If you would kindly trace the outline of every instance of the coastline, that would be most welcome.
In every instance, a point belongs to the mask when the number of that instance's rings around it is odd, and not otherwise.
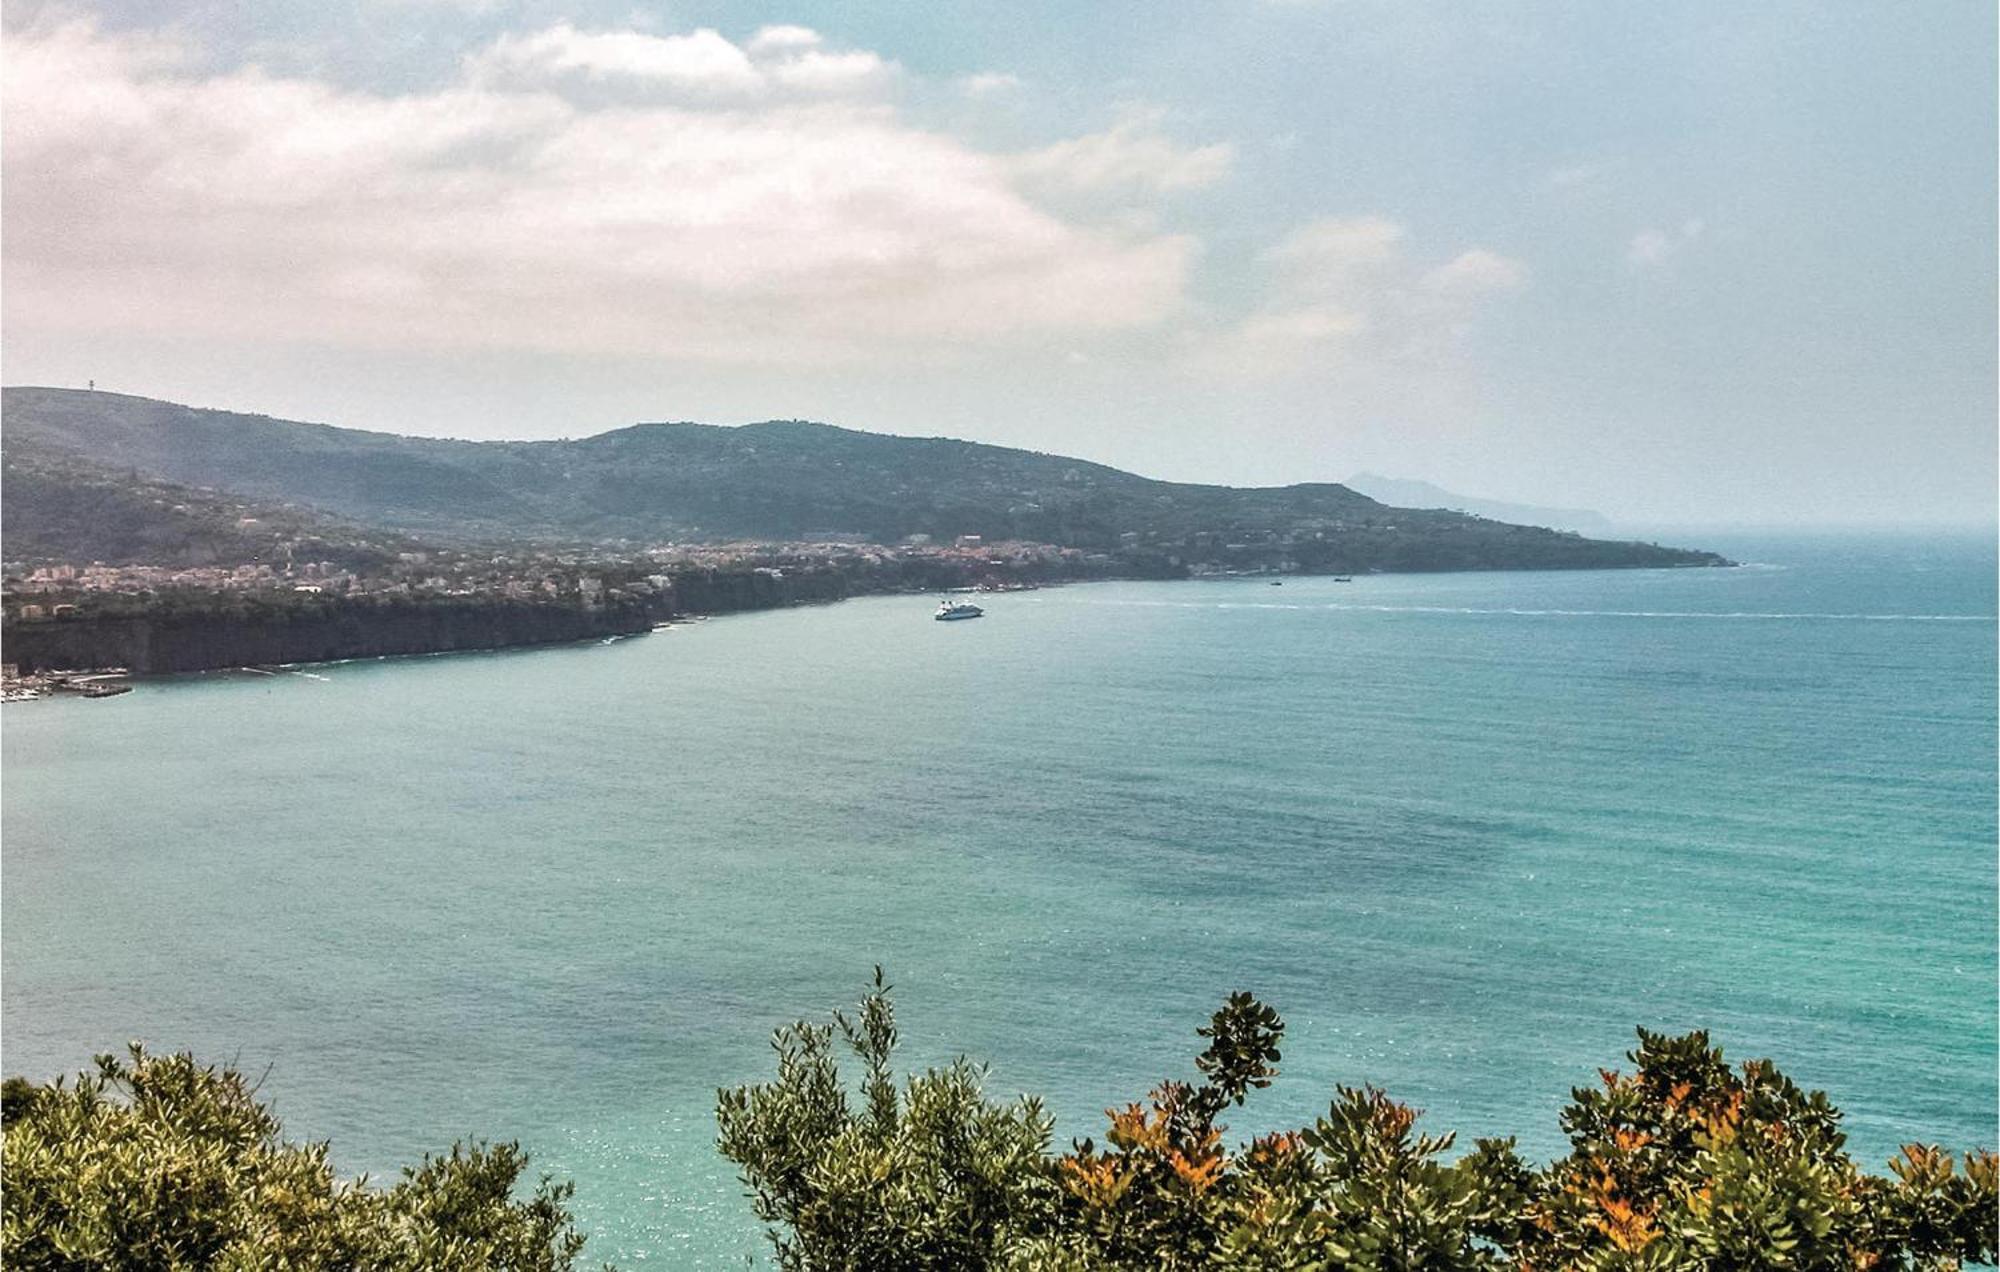
[[[1155,574],[1125,573],[1040,579],[998,586],[840,587],[836,589],[773,587],[723,593],[734,603],[703,609],[663,609],[649,606],[465,605],[435,609],[429,617],[456,612],[473,620],[473,627],[429,621],[384,640],[366,638],[363,609],[339,611],[344,641],[361,647],[320,646],[321,657],[226,657],[226,651],[261,645],[275,652],[294,651],[301,641],[324,640],[326,623],[308,624],[302,633],[293,622],[259,622],[228,614],[132,615],[112,618],[80,617],[36,624],[10,622],[0,632],[6,659],[0,703],[63,695],[99,697],[127,691],[130,679],[227,672],[265,672],[354,662],[613,642],[715,617],[831,603],[860,597],[927,596],[943,592],[997,594],[1084,583],[1150,581],[1191,582],[1225,580],[1278,585],[1288,579],[1354,577],[1333,571],[1244,570],[1181,574],[1164,580]],[[1359,577],[1510,573],[1521,574],[1741,568],[1734,560],[1700,564],[1366,571]],[[116,677],[121,687],[107,692],[81,692],[68,686]],[[93,660],[86,650],[111,651]],[[526,629],[505,622],[527,619]],[[19,657],[25,639],[28,657]]]

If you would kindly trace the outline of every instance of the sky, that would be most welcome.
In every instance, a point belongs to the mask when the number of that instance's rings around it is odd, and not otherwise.
[[[1992,522],[1996,496],[1996,16],[1990,0],[1922,4],[1436,0],[1205,0],[1201,4],[825,0],[725,4],[515,0],[110,0],[23,3],[0,7],[0,374],[8,384],[72,384],[384,431],[479,438],[580,436],[644,420],[814,419],[874,431],[963,438],[1067,453],[1174,480],[1270,485],[1380,471],[1479,496],[1594,508],[1631,523]]]

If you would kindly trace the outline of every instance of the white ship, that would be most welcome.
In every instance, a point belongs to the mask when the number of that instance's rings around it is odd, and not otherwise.
[[[937,621],[952,621],[978,618],[983,616],[983,611],[979,606],[965,602],[954,602],[948,600],[941,602],[934,616]]]

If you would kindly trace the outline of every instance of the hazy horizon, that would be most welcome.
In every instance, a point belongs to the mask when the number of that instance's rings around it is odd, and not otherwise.
[[[1901,13],[1699,4],[1656,13],[1557,5],[1238,0],[1178,21],[1143,7],[1026,7],[683,4],[650,16],[604,0],[356,0],[306,11],[103,0],[5,5],[4,308],[6,377],[389,432],[479,439],[580,436],[647,420],[810,419],[877,433],[955,437],[1076,456],[1167,480],[1271,486],[1384,472],[1478,498],[1594,510],[1624,525],[1991,525],[1996,512],[1994,12],[1966,2]]]

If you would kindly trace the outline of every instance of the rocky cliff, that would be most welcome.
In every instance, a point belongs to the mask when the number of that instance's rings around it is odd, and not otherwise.
[[[136,673],[163,673],[556,643],[645,631],[653,619],[636,606],[594,608],[497,600],[457,603],[329,605],[283,612],[248,605],[124,615],[94,615],[9,622],[0,633],[0,656],[25,671],[125,667]]]

